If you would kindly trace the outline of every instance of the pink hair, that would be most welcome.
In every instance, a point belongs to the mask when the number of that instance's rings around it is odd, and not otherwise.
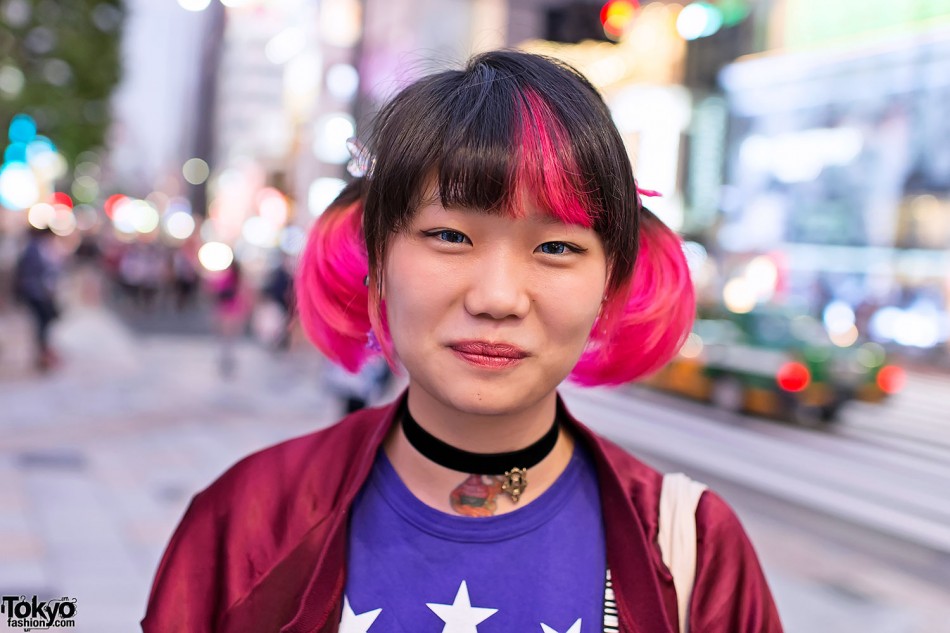
[[[639,379],[659,370],[678,352],[691,328],[695,313],[695,293],[679,237],[647,209],[642,209],[639,233],[639,249],[632,276],[624,288],[609,295],[592,330],[587,347],[570,375],[572,382],[587,386],[623,383]]]
[[[347,204],[332,204],[314,223],[298,266],[296,282],[297,307],[301,322],[310,339],[328,358],[353,372],[359,369],[373,351],[368,348],[369,316],[367,311],[368,301],[368,289],[364,282],[368,267],[368,259],[362,237],[362,204],[358,200]]]
[[[531,192],[539,206],[564,223],[581,225],[587,228],[593,227],[595,206],[579,181],[580,171],[572,154],[566,132],[546,102],[537,93],[528,91],[524,96],[525,101],[521,106],[520,154],[511,192]],[[514,215],[519,214],[520,202],[516,197],[515,204],[509,204],[509,211]]]
[[[632,275],[626,280],[610,279],[607,299],[591,332],[588,345],[569,377],[580,385],[617,384],[638,379],[663,367],[676,353],[690,330],[695,310],[694,292],[679,238],[649,211],[640,207],[639,248]],[[377,273],[369,271],[365,244],[361,233],[362,205],[359,201],[332,205],[315,224],[300,262],[297,290],[301,322],[310,338],[325,356],[355,372],[371,354],[381,352],[395,369],[396,359],[385,316],[385,304],[380,300]],[[520,150],[506,211],[516,216],[524,212],[517,192],[531,192],[537,204],[563,222],[593,227],[598,211],[570,149],[569,135],[548,105],[538,94],[526,91],[521,110]],[[363,281],[369,275],[369,288]]]

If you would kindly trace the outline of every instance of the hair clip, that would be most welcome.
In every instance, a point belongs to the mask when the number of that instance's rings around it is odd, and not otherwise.
[[[352,137],[346,140],[346,147],[352,159],[347,164],[347,172],[354,177],[370,177],[375,165],[375,157],[371,154],[366,146],[356,137]]]
[[[655,190],[643,189],[636,185],[636,191],[640,196],[649,197],[662,197],[661,193]]]

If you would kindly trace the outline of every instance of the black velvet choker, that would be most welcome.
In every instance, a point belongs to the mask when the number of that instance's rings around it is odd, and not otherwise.
[[[409,413],[408,405],[404,404],[401,417],[403,432],[411,445],[426,458],[446,468],[469,474],[496,476],[503,476],[505,480],[502,488],[516,503],[527,485],[527,469],[535,466],[550,454],[557,442],[559,434],[559,425],[557,416],[549,431],[536,442],[520,450],[502,453],[475,453],[456,448],[438,439],[421,427]]]

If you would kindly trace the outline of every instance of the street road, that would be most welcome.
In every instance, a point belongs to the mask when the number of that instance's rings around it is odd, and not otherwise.
[[[906,391],[883,406],[855,403],[847,407],[839,424],[820,431],[736,415],[640,388],[582,390],[575,388],[564,389],[566,401],[578,417],[649,463],[665,471],[681,471],[709,484],[730,501],[746,524],[764,562],[789,631],[945,631],[950,630],[950,452],[950,421],[942,395],[950,392],[950,379],[912,374]]]

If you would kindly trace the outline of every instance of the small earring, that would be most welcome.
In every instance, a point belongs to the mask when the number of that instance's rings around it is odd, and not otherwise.
[[[364,286],[368,287],[369,285],[369,275],[365,275],[363,280]]]
[[[373,352],[377,353],[382,352],[382,348],[373,330],[371,328],[367,333],[367,339],[366,348]]]

